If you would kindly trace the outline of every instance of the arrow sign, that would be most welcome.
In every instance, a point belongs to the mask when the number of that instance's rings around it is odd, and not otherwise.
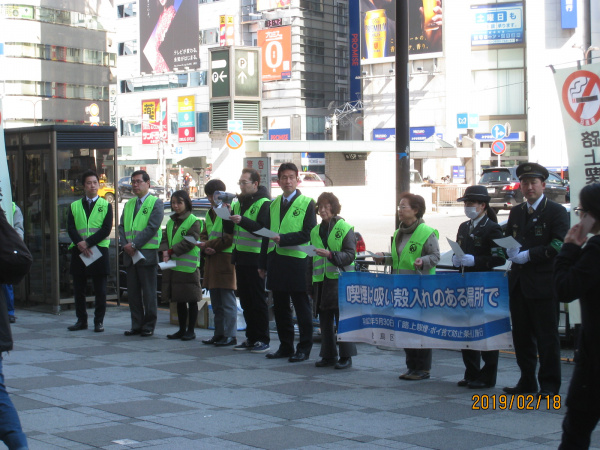
[[[492,129],[490,134],[492,135],[494,139],[499,140],[503,139],[506,135],[506,129],[503,125],[497,124],[498,125],[494,125]]]
[[[244,72],[240,72],[239,76],[238,74],[238,78],[239,78],[241,83],[244,84],[245,80],[248,78],[246,74]]]

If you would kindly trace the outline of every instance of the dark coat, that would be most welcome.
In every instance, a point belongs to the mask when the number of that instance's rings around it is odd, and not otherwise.
[[[224,219],[223,224],[223,231],[220,237],[214,239],[208,240],[208,232],[205,226],[199,238],[202,242],[206,242],[207,247],[215,249],[217,253],[210,255],[205,254],[204,258],[204,276],[202,286],[207,289],[237,289],[236,282],[235,270],[234,266],[231,262],[231,253],[224,253],[222,252],[233,244],[233,222]],[[212,207],[208,212],[214,223],[217,216]]]
[[[530,261],[524,264],[512,264],[509,276],[509,288],[511,293],[519,281],[524,296],[531,298],[546,298],[550,299],[554,297],[552,282],[553,261],[569,228],[569,215],[564,207],[544,197],[533,214],[528,218],[527,201],[521,204],[511,210],[505,232],[506,236],[512,236],[522,244],[521,251],[529,250]]]
[[[330,279],[325,276],[322,282],[313,283],[313,298],[317,303],[317,311],[324,310],[339,310],[338,295],[338,279]],[[351,264],[355,260],[356,246],[356,239],[354,229],[350,229],[343,240],[341,251],[332,251],[332,257],[331,262],[343,271],[342,268]],[[319,235],[324,245],[327,246],[327,239],[335,224],[342,217],[336,216],[328,223],[321,222],[319,226]]]
[[[141,249],[151,238],[155,236],[157,232],[161,227],[164,216],[164,205],[162,199],[157,199],[151,212],[148,223],[147,228],[141,232],[137,234],[133,242],[137,248],[145,258],[139,261],[136,265],[155,265],[159,263],[158,256],[158,251],[155,249]],[[122,212],[119,227],[119,236],[122,247],[127,244],[124,228],[124,214]],[[123,263],[127,268],[133,265],[132,258],[125,252],[123,252]],[[135,197],[129,201],[137,201]]]
[[[163,270],[162,283],[162,298],[172,302],[191,302],[200,300],[202,297],[200,282],[200,270],[190,273],[171,270]],[[172,246],[173,253],[177,256],[187,253],[194,248],[194,244],[186,240],[183,240]],[[188,211],[180,216],[176,214],[171,215],[171,220],[174,222],[173,231],[174,236],[182,223],[192,214]],[[199,241],[202,221],[196,221],[192,227],[188,230],[187,235]],[[165,251],[169,249],[167,232],[165,228],[159,250]]]
[[[307,292],[308,286],[307,281],[308,261],[308,257],[302,259],[279,254],[275,251],[267,252],[266,240],[265,238],[261,251],[261,256],[259,262],[259,267],[267,270],[267,289],[275,291],[296,292]],[[281,237],[280,243],[281,247],[292,246],[304,244],[310,241],[310,232],[316,225],[315,201],[311,200],[308,206],[301,230],[280,235]],[[269,219],[267,228],[270,228],[270,220],[278,220],[281,222],[282,217],[273,217],[270,210]],[[291,200],[290,205],[302,194],[297,190],[296,196]],[[281,214],[285,214],[282,206]]]
[[[269,193],[265,186],[259,186],[257,192],[251,196],[247,196],[241,197],[240,214],[243,216],[239,225],[248,232],[253,232],[265,227],[268,228],[270,202],[264,202],[258,214],[256,222],[242,215],[257,201],[263,198],[271,199]],[[234,249],[232,253],[232,263],[236,265],[241,265],[258,267],[259,257],[259,253],[242,252]]]
[[[600,290],[600,236],[592,236],[583,249],[573,243],[565,243],[555,260],[554,269],[554,286],[558,299],[563,302],[570,302],[576,299],[580,300],[582,321],[575,368],[569,390],[567,402],[569,407],[576,407],[578,410],[600,412],[600,386],[597,382],[600,378],[600,329],[598,325],[600,321],[600,303],[597,298]]]
[[[7,303],[7,299],[5,297],[4,290],[0,288],[0,353],[9,351],[13,349],[13,342],[9,320]],[[3,214],[3,212],[0,208],[0,213]]]
[[[71,250],[71,256],[70,273],[73,275],[84,275],[88,276],[97,275],[108,275],[110,272],[110,265],[108,248],[104,247],[97,247],[103,256],[87,267],[79,256],[81,253],[76,245]],[[93,247],[109,236],[113,225],[113,210],[110,201],[108,204],[108,210],[100,230],[85,240],[89,247]],[[79,235],[71,208],[69,206],[67,218],[67,231],[72,242],[76,244],[84,239]],[[83,204],[83,207],[87,217],[89,218],[91,211],[85,197],[80,200]],[[94,203],[92,208],[96,207],[96,203]]]
[[[469,267],[464,267],[464,272],[476,272],[489,271],[496,267],[504,264],[506,260],[503,256],[498,256],[502,251],[500,247],[494,243],[493,239],[499,239],[503,237],[503,233],[500,225],[484,216],[470,234],[469,231],[471,220],[465,222],[460,225],[457,235],[457,242],[465,254],[469,254],[474,256],[475,266]],[[495,249],[496,255],[492,255],[492,249]]]

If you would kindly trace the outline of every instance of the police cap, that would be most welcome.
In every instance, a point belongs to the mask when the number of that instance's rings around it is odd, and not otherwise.
[[[488,194],[486,187],[481,185],[473,185],[475,186],[470,186],[466,188],[465,192],[463,197],[457,199],[458,202],[471,201],[475,201],[488,203],[492,199]]]
[[[547,169],[539,164],[535,163],[526,162],[519,165],[516,170],[516,174],[519,179],[520,180],[527,177],[534,178],[540,178],[543,182],[548,178],[549,174]]]

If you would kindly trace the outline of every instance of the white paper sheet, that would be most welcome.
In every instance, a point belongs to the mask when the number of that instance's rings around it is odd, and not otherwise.
[[[507,249],[516,248],[520,248],[521,246],[522,245],[511,236],[506,237],[498,239],[494,239],[494,242],[498,245],[502,247]]]
[[[305,253],[309,256],[317,256],[316,252],[315,251],[316,247],[312,245],[309,245],[305,246],[290,246],[280,247],[280,248],[288,250],[294,250],[301,251]]]
[[[132,257],[132,260],[134,264],[137,264],[140,260],[145,259],[144,255],[138,250],[137,249]]]
[[[447,238],[447,240],[450,246],[454,253],[458,258],[462,258],[465,254],[458,243]]]
[[[217,216],[224,220],[230,220],[231,213],[230,212],[227,207],[223,207],[219,208],[213,208]]]
[[[94,246],[90,249],[92,253],[90,257],[85,256],[82,252],[79,256],[82,260],[86,266],[88,266],[94,262],[102,256],[101,252],[100,251],[97,246]]]
[[[169,262],[162,262],[158,264],[162,271],[163,270],[171,269],[177,266],[176,262],[172,260],[167,261]]]
[[[198,241],[191,236],[187,236],[187,235],[183,237],[185,240],[194,244],[200,244],[201,242],[202,241]]]
[[[271,238],[279,235],[276,233],[266,228],[262,228],[257,231],[252,232],[257,235],[269,238]]]

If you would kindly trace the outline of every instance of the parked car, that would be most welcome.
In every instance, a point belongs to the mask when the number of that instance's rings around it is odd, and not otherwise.
[[[206,198],[192,199],[192,212],[203,221],[206,213],[211,207],[209,202]],[[120,246],[119,253],[119,287],[121,298],[127,291],[127,273],[123,261],[123,251]],[[164,217],[162,223],[163,234],[166,229],[166,225],[172,213],[170,202],[165,202],[164,207]],[[162,270],[158,267],[157,282],[157,300],[160,304],[162,300]],[[162,257],[159,252],[159,258],[162,262]]]
[[[118,189],[119,201],[122,201],[124,199],[129,199],[135,197],[132,190],[131,179],[130,177],[123,177],[118,180]],[[163,199],[165,198],[165,190],[164,186],[159,185],[156,181],[150,179],[150,187],[149,192],[150,194]]]
[[[115,189],[113,185],[111,184],[102,183],[101,185],[100,183],[100,187],[98,190],[98,195],[106,200],[112,204],[115,200]]]
[[[488,194],[491,196],[490,206],[496,210],[508,210],[524,201],[520,186],[520,182],[516,174],[516,166],[514,167],[505,167],[484,169],[482,176],[478,183],[487,187]],[[567,203],[568,188],[568,182],[567,182],[554,173],[549,173],[549,177],[546,181],[546,186],[544,193],[549,199],[559,203]]]
[[[303,187],[307,186],[308,187],[312,186],[321,187],[325,187],[325,183],[317,173],[311,172],[299,172],[298,175],[299,179],[298,186]],[[271,187],[279,187],[278,181],[277,172],[271,172]]]

